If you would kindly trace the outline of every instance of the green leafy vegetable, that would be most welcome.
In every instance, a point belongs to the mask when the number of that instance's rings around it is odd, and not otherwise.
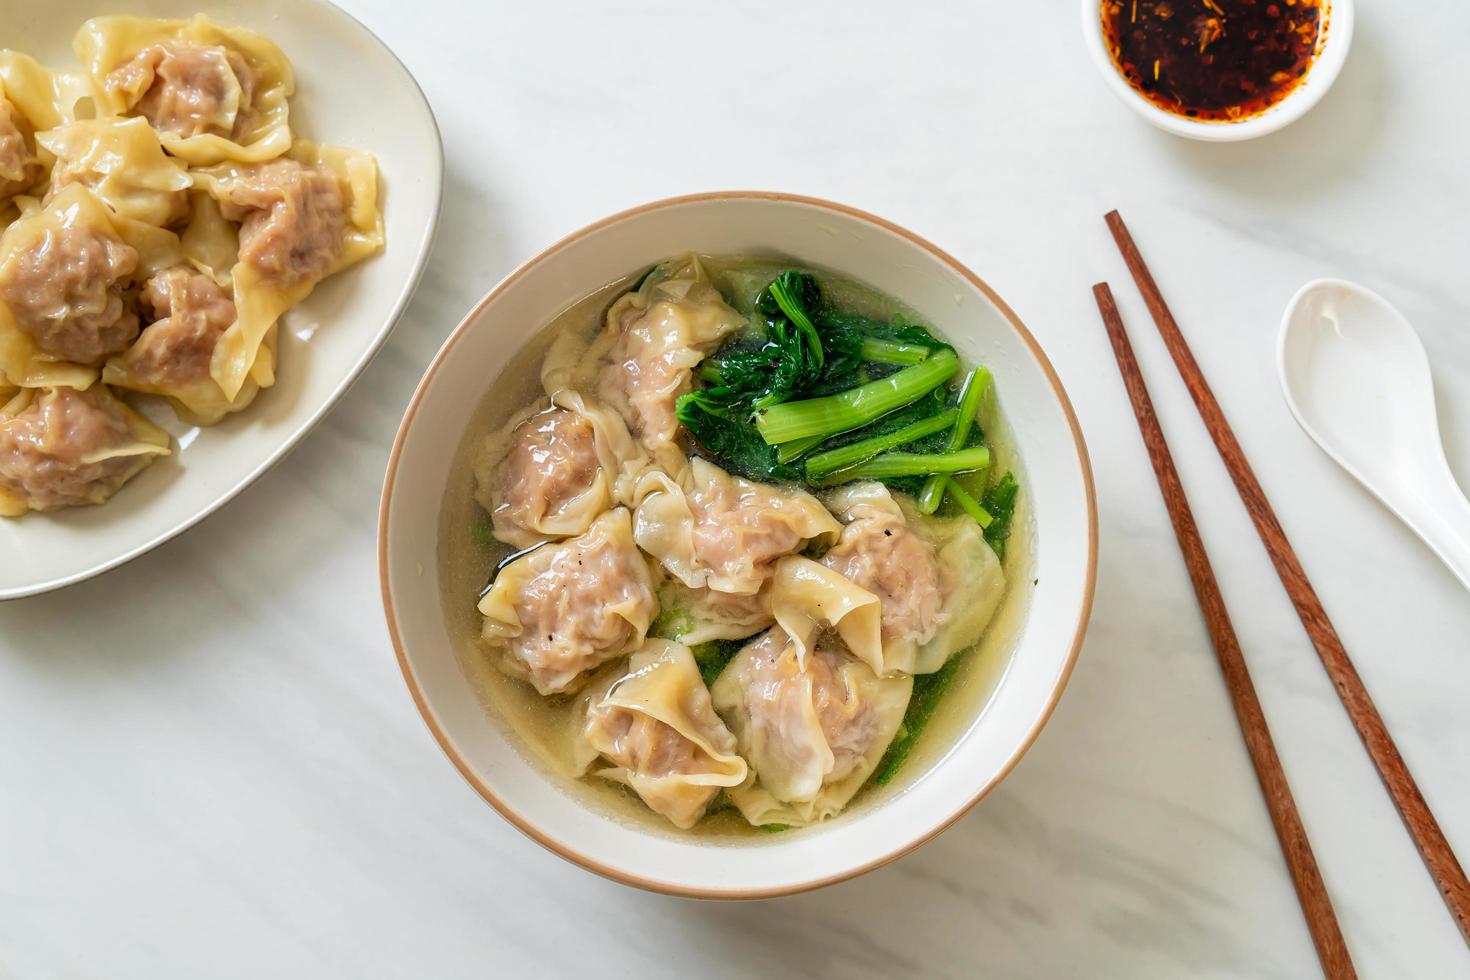
[[[947,381],[958,365],[957,357],[950,349],[938,352],[920,364],[904,368],[888,377],[831,395],[779,404],[757,411],[756,426],[765,442],[774,444],[820,435],[832,435],[860,427],[921,397]]]
[[[965,656],[956,653],[935,673],[915,676],[912,695],[903,720],[895,737],[876,768],[873,779],[880,785],[887,785],[908,757],[922,732],[930,720],[940,699],[952,682]]]
[[[947,494],[968,514],[977,522],[982,529],[988,528],[994,521],[993,516],[958,482],[951,480],[947,485]]]
[[[471,533],[473,539],[477,545],[487,548],[493,546],[495,542],[491,528],[487,520],[481,519],[472,526]]]
[[[823,335],[854,334],[863,337],[925,347],[933,351],[943,349],[953,349],[951,345],[937,338],[923,326],[912,323],[901,315],[895,317],[891,324],[858,314],[839,310],[831,306],[823,308],[816,319],[816,325]]]
[[[810,317],[820,304],[820,290],[812,275],[792,270],[780,274],[758,295],[751,315],[764,319],[763,342],[757,344],[741,338],[701,365],[700,378],[708,385],[705,396],[713,402],[745,413],[786,400],[819,381],[828,363],[822,338]]]
[[[650,625],[648,635],[656,638],[674,640],[676,641],[694,627],[693,616],[684,608],[662,608],[659,614]]]
[[[825,304],[814,275],[790,269],[776,276],[756,297],[749,311],[756,323],[759,342],[740,337],[702,364],[699,374],[715,401],[728,407],[759,409],[797,398],[819,397],[847,390],[894,373],[901,366],[921,363],[937,350],[950,348],[923,328],[896,317],[893,324],[846,313]]]
[[[1004,558],[1006,541],[1009,536],[1018,494],[1019,487],[1012,473],[1007,472],[998,482],[987,490],[980,504],[993,518],[993,522],[984,531],[985,538],[999,558]]]
[[[990,509],[987,485],[990,461],[984,434],[976,422],[991,380],[984,367],[969,372],[962,386],[947,386],[960,365],[955,348],[901,314],[887,321],[831,306],[813,274],[790,268],[774,276],[753,272],[741,279],[733,301],[751,321],[751,328],[699,364],[695,389],[676,400],[676,413],[701,453],[734,474],[753,480],[827,486],[853,479],[874,479],[915,497],[924,513],[935,513],[949,497],[954,510],[992,519],[986,527],[992,546],[1003,550],[1010,506],[1000,488],[999,508]]]
[[[800,468],[779,462],[777,448],[764,442],[754,427],[744,420],[730,417],[729,410],[711,401],[706,389],[685,394],[676,401],[675,414],[693,436],[703,451],[728,471],[750,479],[765,482],[799,480],[802,474]]]
[[[822,436],[804,438],[777,445],[777,460],[782,463],[789,463],[799,458],[818,446],[824,441]]]
[[[988,465],[990,457],[987,447],[980,446],[951,453],[921,453],[893,451],[882,453],[856,465],[833,472],[821,481],[822,485],[832,485],[853,480],[875,480],[884,481],[896,478],[939,473],[944,474],[975,470]]]
[[[757,300],[757,306],[772,323],[777,322],[778,314],[783,316],[807,346],[809,361],[820,372],[824,364],[824,356],[822,340],[808,313],[808,309],[815,310],[820,302],[820,292],[814,277],[809,274],[789,270],[777,276]]]
[[[714,640],[693,646],[690,648],[706,687],[712,686],[732,659],[748,643],[748,638],[737,640]]]
[[[859,350],[863,360],[895,365],[911,365],[920,363],[929,357],[933,349],[927,346],[869,337],[862,341]]]
[[[963,383],[958,398],[957,418],[947,443],[946,450],[953,452],[965,447],[979,412],[980,406],[989,387],[991,377],[988,368],[978,367],[970,372]],[[934,475],[927,480],[916,498],[918,509],[925,514],[934,514],[943,499],[950,480],[946,475]]]
[[[901,446],[949,428],[953,425],[955,414],[952,410],[913,422],[899,429],[873,435],[861,440],[831,449],[811,457],[806,461],[805,470],[808,482],[816,483],[832,472],[860,463],[886,450]]]

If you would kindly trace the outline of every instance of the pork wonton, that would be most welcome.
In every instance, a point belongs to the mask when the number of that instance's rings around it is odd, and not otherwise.
[[[158,457],[170,453],[168,435],[126,406],[100,384],[82,390],[66,387],[20,389],[0,410],[0,515],[14,517],[31,510],[42,511],[106,501],[120,486]]]
[[[356,150],[296,142],[288,155],[265,163],[226,164],[193,172],[195,181],[217,200],[223,218],[240,222],[238,257],[231,274],[237,318],[215,349],[212,373],[227,397],[233,399],[245,383],[267,333],[285,311],[307,297],[319,281],[377,252],[383,244],[382,218],[378,206],[378,174],[374,157]]]
[[[260,162],[283,154],[291,145],[287,100],[294,90],[294,75],[282,51],[267,38],[243,28],[218,25],[201,14],[189,20],[160,20],[126,16],[97,17],[81,26],[73,46],[92,82],[101,111],[109,115],[139,115],[157,130],[169,152],[192,165],[209,165],[225,161]]]
[[[688,647],[656,638],[630,657],[626,672],[612,677],[606,690],[589,696],[582,733],[590,751],[610,764],[594,771],[597,776],[624,783],[640,796],[647,805],[681,829],[691,828],[704,814],[709,803],[721,789],[740,785],[747,778],[747,763],[735,753],[735,739],[712,707],[710,696]]]
[[[829,646],[820,646],[804,658],[786,633],[776,627],[745,647],[722,673],[711,689],[714,707],[736,735],[738,750],[751,767],[751,776],[729,795],[750,824],[805,825],[838,813],[862,786],[892,741],[905,712],[912,689],[911,676],[877,677],[867,665]]]
[[[575,391],[564,390],[518,414],[484,440],[475,459],[476,499],[491,516],[495,537],[519,549],[547,539],[581,534],[602,513],[615,504],[615,488],[623,462],[636,453],[620,417]]]
[[[233,399],[227,399],[210,371],[217,344],[234,322],[236,314],[232,294],[207,275],[188,265],[178,265],[151,276],[144,284],[138,298],[138,311],[144,325],[137,340],[123,353],[110,359],[104,367],[103,381],[114,386],[170,397],[180,415],[194,424],[213,425],[226,415],[246,408],[260,389],[274,382],[274,343],[272,335],[262,344],[247,381]]]
[[[572,691],[587,672],[640,647],[658,609],[648,565],[633,542],[630,515],[622,507],[602,514],[584,534],[564,541],[545,544],[503,567],[477,607],[484,618],[482,635],[487,645],[502,652],[498,663],[507,673],[526,679],[543,695]]]
[[[52,195],[73,182],[87,186],[119,216],[159,227],[177,224],[188,215],[188,190],[193,183],[183,166],[164,152],[156,134],[143,119],[104,118],[78,121],[37,135],[37,142],[55,157],[49,184]]]
[[[11,380],[27,385],[63,384],[84,385],[97,375],[93,368],[109,355],[125,350],[137,335],[140,323],[126,288],[160,268],[179,261],[178,239],[172,233],[117,216],[82,184],[69,184],[56,193],[45,207],[14,222],[0,238],[0,368]]]
[[[841,526],[814,496],[799,489],[753,482],[730,474],[701,458],[694,458],[678,483],[658,469],[644,474],[636,516],[635,536],[639,545],[688,586],[738,594],[757,593],[770,576],[778,559],[813,545],[835,541]]]
[[[674,412],[677,397],[690,390],[693,367],[745,324],[744,318],[728,305],[712,285],[699,259],[690,257],[661,267],[646,278],[639,288],[616,300],[607,313],[605,329],[588,354],[589,363],[597,369],[596,390],[601,400],[619,410],[634,435],[657,462],[672,460],[672,468],[683,464],[684,454],[678,447],[679,424]]]

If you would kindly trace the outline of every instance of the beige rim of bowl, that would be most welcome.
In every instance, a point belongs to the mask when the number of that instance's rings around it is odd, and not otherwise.
[[[801,893],[856,877],[900,858],[940,835],[968,812],[1012,771],[1052,715],[1077,661],[1092,608],[1097,574],[1098,526],[1094,480],[1085,441],[1072,406],[1049,359],[1016,314],[983,280],[947,252],[908,230],[865,211],[819,198],[768,191],[719,191],[666,198],[613,214],[561,239],[515,269],[476,304],[450,334],[419,381],[398,428],[388,462],[380,504],[378,528],[378,560],[381,593],[388,629],[401,671],[418,710],[442,750],[465,779],[500,814],[533,841],[585,869],[606,878],[646,890],[681,897],[729,899],[759,899]],[[1001,313],[1035,356],[1052,388],[1070,428],[1085,488],[1088,524],[1087,565],[1083,601],[1067,661],[1048,702],[1027,735],[1001,769],[965,803],[924,834],[863,865],[827,877],[766,889],[728,889],[694,888],[620,872],[544,834],[495,793],[466,762],[432,710],[407,659],[397,624],[387,566],[387,525],[396,472],[405,438],[429,383],[473,321],[493,301],[532,268],[582,238],[614,223],[651,211],[698,202],[742,199],[778,201],[820,208],[853,217],[907,239],[959,274],[981,292]]]

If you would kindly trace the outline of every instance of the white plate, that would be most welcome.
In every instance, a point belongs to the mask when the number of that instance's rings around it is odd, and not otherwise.
[[[333,406],[382,345],[420,280],[437,223],[442,186],[442,149],[433,113],[410,73],[372,33],[341,10],[321,0],[138,0],[120,5],[83,0],[9,0],[0,19],[0,47],[13,47],[63,71],[77,68],[70,40],[83,21],[106,12],[184,18],[197,12],[264,33],[284,50],[296,73],[297,91],[290,108],[293,133],[316,141],[349,145],[373,152],[381,165],[386,244],[384,252],[326,281],[282,320],[278,381],[246,411],[214,427],[196,431],[169,420],[166,425],[179,441],[174,455],[151,465],[106,504],[0,521],[0,600],[32,595],[81,581],[137,556],[181,533],[223,505],[285,455]],[[158,422],[172,417],[166,411],[148,413]]]

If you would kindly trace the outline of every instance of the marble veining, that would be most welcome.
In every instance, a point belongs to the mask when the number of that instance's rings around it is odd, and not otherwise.
[[[540,977],[587,967],[611,976],[1298,978],[1314,974],[1315,960],[1088,288],[1111,280],[1162,416],[1353,955],[1365,977],[1470,977],[1467,954],[1321,670],[1109,240],[1100,215],[1117,206],[1129,221],[1367,683],[1451,841],[1470,858],[1469,598],[1430,553],[1296,430],[1275,386],[1274,341],[1284,303],[1307,278],[1340,274],[1383,292],[1419,327],[1430,353],[1452,467],[1470,478],[1470,341],[1466,341],[1470,130],[1457,124],[1470,71],[1455,39],[1470,35],[1470,9],[1448,3],[1360,5],[1356,46],[1333,92],[1293,128],[1250,144],[1197,146],[1151,131],[1103,87],[1083,49],[1074,2],[925,6],[753,0],[733,11],[670,1],[601,5],[345,1],[420,78],[444,129],[448,177],[441,234],[421,289],[387,347],[339,407],[285,462],[201,526],[139,561],[65,592],[0,606],[0,977]],[[377,495],[391,437],[418,375],[467,307],[523,258],[595,217],[659,196],[734,186],[820,194],[886,215],[949,248],[1000,290],[1048,349],[1079,410],[1096,468],[1102,525],[1100,581],[1090,637],[1060,710],[1019,767],[988,800],[937,841],[877,873],[811,895],[751,904],[706,904],[645,894],[587,875],[530,843],[488,809],[442,758],[403,689],[379,612],[374,541]]]

